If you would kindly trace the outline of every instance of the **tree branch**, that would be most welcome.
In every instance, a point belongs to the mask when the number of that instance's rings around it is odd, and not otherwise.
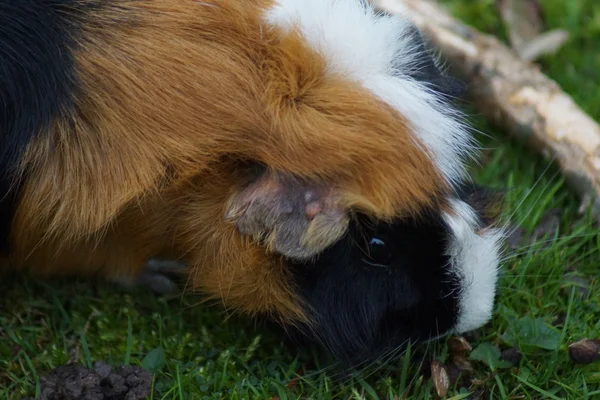
[[[435,2],[424,0],[377,0],[378,7],[388,12],[401,14],[412,20],[440,51],[457,75],[469,83],[469,94],[475,107],[491,122],[507,131],[515,137],[526,140],[530,146],[549,158],[553,158],[563,171],[567,182],[581,197],[585,205],[591,204],[594,215],[600,220],[600,126],[576,105],[572,98],[563,92],[557,84],[542,73],[537,66],[522,60],[517,54],[494,37],[477,31],[452,17]]]

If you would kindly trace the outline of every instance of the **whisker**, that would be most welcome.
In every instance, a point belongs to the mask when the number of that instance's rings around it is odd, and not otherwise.
[[[552,243],[560,241],[565,241],[573,239],[578,239],[594,237],[600,235],[600,231],[595,233],[591,233],[575,235],[567,236],[560,236],[556,238],[551,239],[543,240],[524,246],[520,247],[517,251],[502,258],[500,262],[505,262],[516,258],[530,253],[532,251],[550,249],[548,248],[533,249],[534,247],[539,246],[545,244]]]
[[[387,352],[387,356],[380,358],[380,365],[372,371],[362,378],[367,379],[384,368],[389,365],[390,361],[398,357],[398,358],[406,351],[404,346],[408,343],[409,339],[407,339],[399,345]]]
[[[549,162],[547,166],[534,183],[527,193],[520,201],[516,206],[514,210],[507,218],[507,223],[510,223],[520,208],[533,192],[534,190],[540,183],[553,164],[556,157],[553,157]],[[558,174],[558,170],[549,181],[534,204],[530,209],[526,216],[516,225],[522,224],[524,220],[528,217],[539,200],[545,192],[550,184],[552,183]],[[511,233],[514,233],[514,229]]]
[[[430,334],[429,338],[427,341],[425,349],[422,357],[418,367],[416,369],[417,373],[413,374],[412,378],[409,382],[405,390],[406,394],[412,387],[415,383],[419,376],[419,372],[422,371],[423,365],[428,355],[429,351],[430,343],[431,343],[432,335]]]

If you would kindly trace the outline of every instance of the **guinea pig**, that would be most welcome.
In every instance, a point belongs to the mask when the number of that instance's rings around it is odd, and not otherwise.
[[[497,197],[470,183],[465,164],[475,153],[475,141],[452,103],[462,86],[441,71],[417,30],[402,18],[380,13],[367,0],[0,0],[0,253],[10,268],[41,276],[64,275],[95,276],[130,284],[160,277],[153,268],[155,257],[167,257],[182,263],[185,286],[248,316],[265,316],[322,344],[339,359],[363,359],[411,340],[427,340],[451,332],[464,332],[481,326],[491,317],[502,233],[496,226]]]

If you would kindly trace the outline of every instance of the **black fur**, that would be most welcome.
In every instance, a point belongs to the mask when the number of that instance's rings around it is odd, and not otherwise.
[[[472,207],[481,220],[483,225],[487,226],[495,223],[499,216],[501,208],[504,199],[505,191],[494,189],[477,185],[461,185],[457,190],[456,197],[463,199]]]
[[[448,332],[457,323],[460,282],[451,270],[449,257],[445,255],[447,243],[451,238],[451,232],[438,211],[430,211],[416,218],[400,220],[390,224],[378,223],[360,217],[353,221],[348,235],[323,253],[313,262],[291,264],[300,297],[307,304],[315,325],[290,334],[295,338],[301,336],[325,347],[336,358],[350,365],[379,357],[386,351],[402,347],[408,341],[426,340]],[[483,213],[493,197],[487,190],[475,185],[465,185],[458,190],[459,199],[470,203],[474,199],[480,199],[476,212]],[[387,245],[381,248],[380,239]],[[482,226],[490,222],[482,219]]]
[[[403,344],[408,339],[414,340],[425,339],[445,332],[455,323],[457,299],[455,295],[456,283],[447,271],[448,257],[444,255],[447,228],[441,219],[431,212],[427,218],[405,220],[390,224],[380,224],[371,229],[372,222],[362,218],[353,222],[348,236],[327,250],[313,263],[294,265],[294,270],[300,294],[311,310],[315,323],[314,338],[332,352],[334,356],[347,362],[375,358],[387,349]],[[368,245],[373,238],[385,242],[385,249],[376,249],[382,245]]]
[[[79,0],[0,0],[0,252],[6,251],[9,244],[10,226],[19,196],[19,182],[16,178],[16,168],[29,142],[38,134],[48,128],[49,124],[65,109],[70,107],[72,89],[74,85],[74,72],[71,48],[76,35],[75,11],[86,6]]]
[[[411,65],[411,70],[402,72],[427,85],[441,96],[443,100],[448,101],[459,99],[463,96],[466,85],[455,77],[442,72],[432,56],[433,51],[418,29],[413,26],[410,33],[413,46],[413,50],[418,56]]]

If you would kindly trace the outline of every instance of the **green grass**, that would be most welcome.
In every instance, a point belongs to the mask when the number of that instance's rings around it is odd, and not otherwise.
[[[73,360],[89,366],[97,359],[116,364],[143,364],[156,370],[154,383],[161,399],[264,399],[393,398],[427,399],[436,397],[430,380],[421,376],[415,363],[404,357],[378,368],[348,377],[331,370],[319,373],[325,359],[316,351],[308,349],[297,351],[286,346],[280,336],[245,319],[237,317],[226,318],[221,309],[193,307],[198,300],[194,296],[170,298],[158,297],[144,291],[128,292],[111,285],[69,280],[43,281],[17,276],[0,283],[0,399],[17,399],[39,391],[39,377],[52,368]],[[506,214],[531,231],[549,209],[562,209],[561,225],[557,234],[546,242],[521,249],[507,256],[499,289],[498,305],[492,322],[483,329],[473,346],[492,344],[517,347],[524,355],[519,367],[503,368],[495,363],[475,362],[477,377],[493,399],[512,398],[537,399],[550,398],[571,399],[600,398],[600,363],[580,367],[570,363],[566,349],[568,344],[583,337],[600,337],[600,238],[590,217],[578,215],[578,201],[563,183],[556,169],[518,144],[508,141],[475,116],[476,125],[493,137],[481,139],[485,147],[483,169],[476,171],[477,181],[494,187],[509,188],[506,203]],[[550,28],[562,27],[569,30],[573,38],[559,53],[543,60],[543,69],[574,97],[578,103],[596,119],[600,119],[600,4],[595,0],[542,0]],[[493,9],[493,0],[446,0],[457,15],[485,31],[505,36]],[[566,282],[563,276],[568,269],[576,269],[589,283],[589,298],[583,299],[574,285]],[[448,351],[440,341],[432,351],[443,359]],[[553,328],[552,322],[561,315],[564,322]]]

